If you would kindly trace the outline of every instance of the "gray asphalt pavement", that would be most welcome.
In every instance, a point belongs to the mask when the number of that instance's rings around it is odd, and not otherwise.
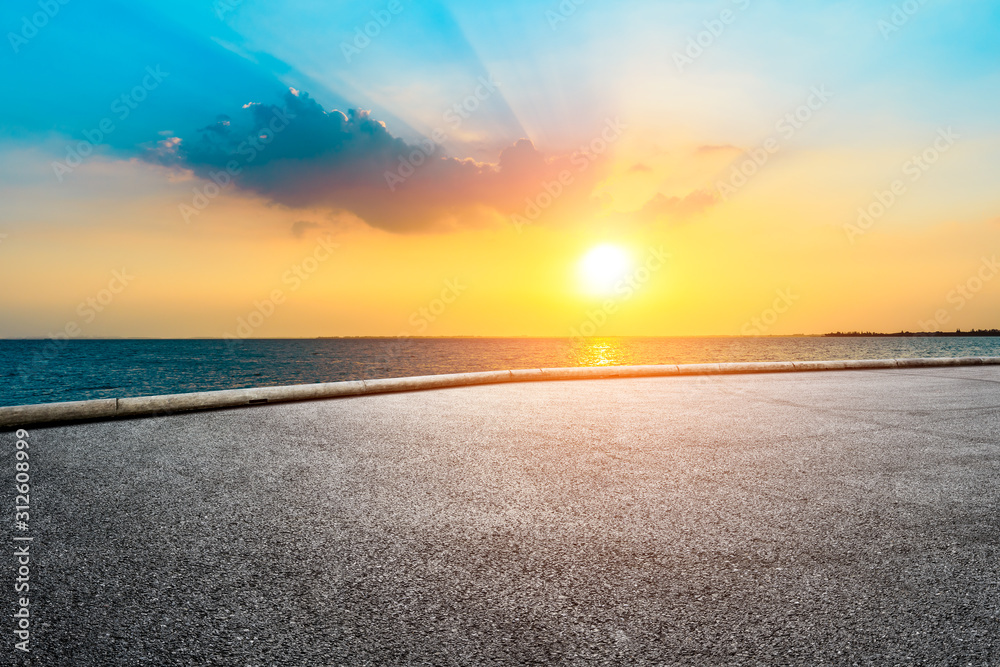
[[[12,618],[0,623],[5,639],[0,664],[69,665],[856,665],[1000,665],[1000,366],[504,384],[372,396],[30,430],[31,534],[31,655],[15,652]],[[14,434],[0,436],[4,513],[13,518]],[[4,609],[15,610],[13,542],[8,542],[0,585]]]

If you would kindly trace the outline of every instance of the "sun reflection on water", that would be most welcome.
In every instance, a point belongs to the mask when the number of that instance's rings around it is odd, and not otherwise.
[[[579,366],[596,366],[629,365],[633,363],[631,351],[624,345],[622,339],[612,338],[602,338],[594,337],[575,340],[571,354],[573,359],[573,364]]]

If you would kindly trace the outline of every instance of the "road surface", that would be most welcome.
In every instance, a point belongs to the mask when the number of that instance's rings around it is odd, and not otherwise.
[[[747,665],[998,665],[1000,656],[1000,366],[622,379],[476,386],[30,429],[31,512],[30,534],[30,656],[17,652],[9,613],[0,664],[75,665],[516,665],[526,664]],[[14,433],[1,433],[4,505],[13,513]],[[13,545],[3,568],[3,605],[15,610]]]

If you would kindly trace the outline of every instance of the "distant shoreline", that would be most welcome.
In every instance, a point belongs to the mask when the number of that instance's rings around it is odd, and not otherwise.
[[[839,332],[822,334],[825,337],[995,337],[1000,336],[1000,330],[996,329],[989,330],[973,330],[965,332],[958,330],[954,332],[908,332],[886,333],[864,332]]]

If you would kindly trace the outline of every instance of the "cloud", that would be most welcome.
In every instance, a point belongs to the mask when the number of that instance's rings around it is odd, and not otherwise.
[[[683,197],[673,196],[667,196],[659,192],[635,213],[639,221],[651,223],[666,219],[673,221],[682,221],[713,206],[717,201],[717,196],[712,192],[705,190],[695,190]]]
[[[631,167],[628,171],[631,173],[646,173],[654,171],[652,168],[642,163],[637,163]]]
[[[696,151],[696,154],[705,155],[725,153],[742,153],[742,149],[739,148],[730,144],[713,145],[712,144],[699,146]]]
[[[226,180],[227,174],[236,186],[292,208],[326,208],[334,212],[349,211],[376,228],[401,232],[460,226],[479,226],[524,210],[527,201],[545,191],[544,187],[569,171],[571,182],[562,186],[559,198],[567,203],[585,200],[604,172],[604,156],[542,155],[528,139],[521,139],[501,151],[495,163],[448,157],[428,139],[412,145],[391,134],[384,123],[374,119],[364,110],[326,111],[305,92],[289,91],[280,106],[254,103],[230,115],[219,115],[215,122],[182,139],[171,151],[149,152],[147,158],[194,171],[202,179]]]
[[[299,220],[293,223],[291,227],[291,232],[294,237],[298,238],[302,238],[307,230],[321,227],[320,224],[312,221]]]

